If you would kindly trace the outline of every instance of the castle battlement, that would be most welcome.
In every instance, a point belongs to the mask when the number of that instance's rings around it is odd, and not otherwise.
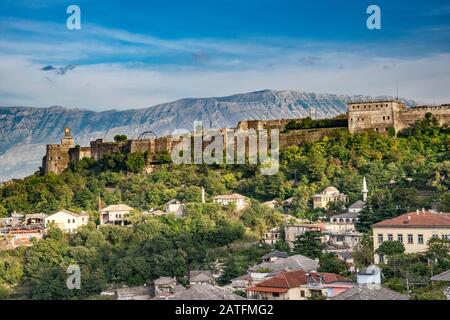
[[[69,165],[71,161],[79,161],[84,158],[100,159],[106,155],[119,152],[127,153],[146,152],[151,156],[165,152],[170,153],[181,140],[181,136],[189,136],[193,139],[197,135],[207,136],[211,134],[206,131],[190,133],[178,136],[170,135],[146,139],[131,139],[124,141],[105,141],[98,139],[90,142],[90,146],[84,147],[76,147],[69,128],[65,128],[61,144],[47,144],[47,152],[44,158],[42,167],[45,174],[52,172],[58,174],[63,172]],[[382,133],[387,133],[391,127],[397,133],[420,119],[424,118],[427,113],[432,113],[441,125],[450,123],[450,104],[445,104],[438,106],[421,106],[410,108],[406,107],[402,102],[395,100],[388,100],[384,101],[372,101],[352,102],[348,103],[348,129],[350,133],[369,131],[374,131]],[[275,120],[243,120],[238,122],[236,128],[221,128],[216,130],[226,137],[229,132],[245,132],[249,130],[263,130],[280,129],[280,149],[301,144],[307,141],[314,141],[343,128],[322,128],[283,132],[286,126],[290,121],[299,119],[277,119]],[[203,149],[212,141],[202,140]]]
[[[367,131],[386,132],[391,128],[397,133],[422,118],[428,113],[432,113],[438,121],[440,125],[448,124],[450,120],[450,104],[445,104],[438,106],[421,106],[409,108],[399,101],[393,100],[389,101],[380,101],[353,103],[348,103],[348,113],[349,129],[350,133]]]

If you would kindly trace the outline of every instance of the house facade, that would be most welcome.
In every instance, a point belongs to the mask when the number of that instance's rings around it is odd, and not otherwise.
[[[45,227],[49,227],[50,225],[54,225],[59,228],[66,232],[71,233],[76,231],[80,227],[87,224],[89,221],[89,215],[83,212],[81,213],[76,213],[66,210],[62,210],[50,215],[45,218]]]
[[[248,205],[248,201],[246,197],[242,195],[235,193],[234,194],[228,195],[220,195],[213,197],[213,201],[214,203],[218,203],[224,206],[228,206],[233,203],[238,211],[245,209]]]
[[[419,253],[427,251],[428,247],[428,241],[433,238],[450,239],[450,213],[436,213],[423,210],[422,211],[418,211],[404,214],[394,218],[385,220],[377,223],[372,226],[374,243],[374,251],[385,241],[398,241],[404,244],[405,249],[405,253]],[[383,263],[385,258],[374,253],[374,259],[375,263]]]
[[[348,196],[340,192],[338,189],[332,186],[329,186],[320,193],[313,196],[313,207],[314,209],[319,208],[327,208],[330,203],[338,202],[339,201],[344,202],[348,202]]]
[[[123,226],[128,224],[127,216],[135,209],[124,204],[118,204],[116,205],[110,205],[100,210],[100,224],[119,225]]]

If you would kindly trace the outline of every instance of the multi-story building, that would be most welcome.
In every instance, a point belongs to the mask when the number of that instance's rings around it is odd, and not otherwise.
[[[100,210],[100,224],[121,225],[123,226],[128,224],[127,216],[135,209],[124,204],[118,204],[116,205],[110,205]]]
[[[405,253],[419,253],[427,251],[428,247],[428,241],[433,238],[450,239],[450,213],[436,213],[423,210],[419,211],[404,214],[395,218],[384,220],[373,225],[374,251],[385,241],[398,241],[404,244],[405,249]],[[374,259],[375,263],[384,263],[384,257],[374,253]]]
[[[332,186],[329,186],[320,193],[313,196],[313,207],[314,209],[319,208],[327,208],[330,203],[341,201],[342,202],[348,202],[348,198],[346,194],[340,193],[338,189]]]
[[[248,205],[248,201],[246,197],[242,195],[235,193],[234,194],[226,195],[220,195],[213,197],[213,202],[216,203],[222,204],[223,206],[227,206],[231,204],[234,204],[236,208],[237,211],[245,209]]]
[[[76,231],[80,227],[87,224],[89,220],[89,216],[86,212],[76,213],[72,212],[68,210],[62,210],[50,215],[45,218],[45,226],[47,227],[51,225],[54,225],[59,228],[66,232],[71,233]]]

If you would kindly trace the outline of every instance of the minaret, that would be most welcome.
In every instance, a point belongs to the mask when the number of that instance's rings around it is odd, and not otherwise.
[[[201,199],[202,203],[205,203],[205,192],[204,187],[201,187]]]
[[[367,196],[368,192],[366,179],[364,175],[363,180],[363,185],[362,189],[363,201],[366,202],[367,200]]]

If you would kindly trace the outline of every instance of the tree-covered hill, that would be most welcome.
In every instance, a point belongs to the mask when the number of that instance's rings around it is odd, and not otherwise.
[[[97,229],[93,223],[81,228],[76,234],[67,235],[51,227],[44,240],[36,241],[34,246],[0,253],[0,297],[7,291],[21,297],[42,298],[84,298],[94,296],[113,283],[134,285],[146,283],[160,276],[176,276],[181,281],[185,281],[187,272],[196,268],[219,269],[224,261],[222,283],[244,273],[248,266],[255,263],[270,248],[255,246],[264,231],[282,222],[281,212],[314,220],[326,214],[331,215],[342,210],[340,205],[332,206],[326,211],[312,209],[311,196],[331,184],[350,196],[350,203],[360,199],[363,175],[367,178],[369,189],[368,207],[361,215],[359,229],[366,232],[372,223],[424,207],[429,208],[432,202],[440,202],[442,211],[450,211],[450,133],[448,129],[438,127],[433,118],[427,117],[395,138],[374,133],[350,134],[343,130],[317,141],[290,147],[281,152],[280,172],[273,176],[262,176],[256,166],[244,165],[215,166],[162,164],[151,174],[142,173],[139,157],[146,155],[129,156],[116,153],[97,162],[87,159],[73,165],[64,174],[41,176],[37,174],[4,186],[0,188],[0,216],[7,216],[14,212],[34,213],[39,212],[51,213],[62,208],[78,211],[87,210],[95,222],[99,195],[103,203],[112,204],[123,202],[135,208],[132,227],[117,227],[105,226]],[[252,198],[252,205],[240,214],[210,202],[212,195],[237,192]],[[165,203],[174,197],[187,203],[187,212],[184,218],[143,216],[139,211],[162,208]],[[85,284],[80,291],[68,291],[65,287],[66,267],[74,263],[80,264]],[[280,211],[269,209],[259,203],[273,199],[284,200],[293,196],[292,204]],[[201,187],[206,188],[207,204],[201,204]]]

